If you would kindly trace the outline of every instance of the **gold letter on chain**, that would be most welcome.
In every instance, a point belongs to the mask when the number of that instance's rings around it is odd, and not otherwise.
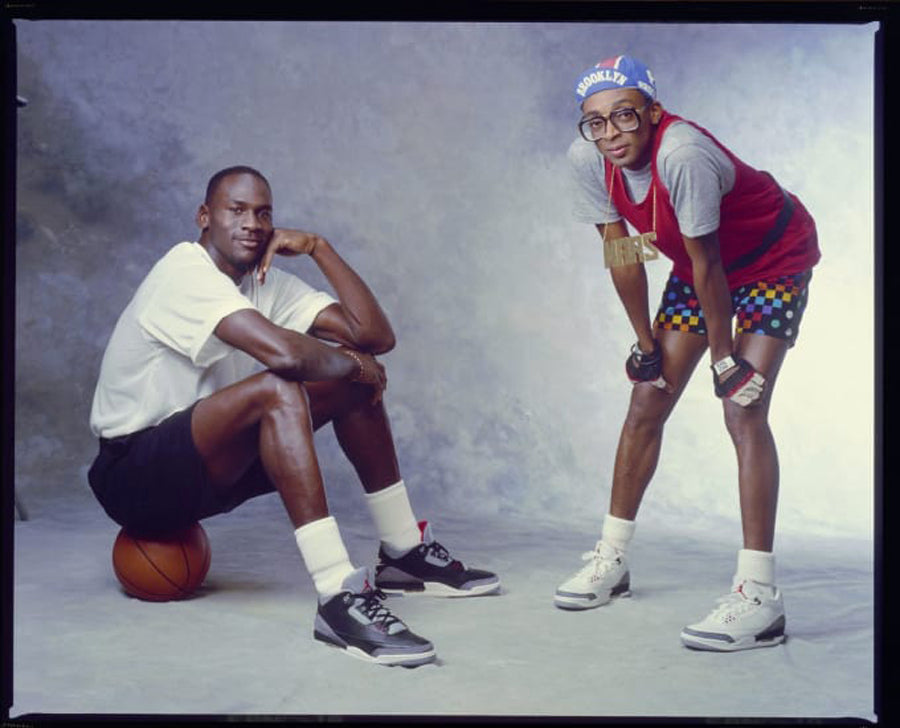
[[[646,261],[654,260],[659,257],[659,251],[653,244],[657,237],[653,231],[635,236],[624,237],[611,240],[604,240],[604,263],[606,268],[618,267]]]

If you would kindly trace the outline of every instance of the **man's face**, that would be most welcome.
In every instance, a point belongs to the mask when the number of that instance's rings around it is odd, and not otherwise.
[[[215,190],[211,199],[200,206],[197,216],[197,224],[202,230],[200,241],[219,268],[237,282],[247,272],[253,269],[262,256],[273,232],[271,192],[267,184],[253,174],[237,173],[223,178]]]
[[[599,151],[614,165],[631,169],[640,169],[650,161],[651,146],[655,127],[661,117],[662,109],[658,102],[648,103],[649,99],[636,89],[608,89],[589,96],[582,104],[582,119],[600,115],[608,120],[610,113],[622,109],[634,109],[640,118],[640,126],[636,131],[620,132],[611,122],[607,121],[604,135],[595,142]]]

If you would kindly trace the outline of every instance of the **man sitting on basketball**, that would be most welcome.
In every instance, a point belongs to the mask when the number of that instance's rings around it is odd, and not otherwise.
[[[710,392],[721,399],[725,424],[736,450],[743,537],[731,590],[707,617],[682,629],[681,641],[690,648],[726,651],[774,645],[784,640],[785,613],[781,592],[776,586],[773,546],[779,478],[776,445],[768,423],[768,411],[780,367],[798,335],[813,267],[820,258],[814,221],[797,197],[783,189],[771,176],[744,163],[704,129],[665,110],[656,97],[655,79],[645,64],[626,55],[603,60],[577,76],[574,93],[581,112],[580,137],[569,147],[577,219],[594,224],[602,236],[607,267],[636,339],[624,369],[633,387],[615,458],[610,503],[596,548],[585,556],[588,563],[558,586],[554,604],[563,609],[592,609],[628,592],[631,579],[626,557],[641,500],[658,464],[664,425],[707,349],[712,372]],[[644,260],[656,258],[660,251],[674,262],[655,319],[651,322]],[[630,237],[626,222],[639,233]]]
[[[89,422],[101,446],[88,475],[91,488],[109,516],[127,530],[142,535],[164,534],[232,509],[254,496],[277,491],[288,513],[303,560],[320,595],[314,637],[378,664],[418,665],[435,659],[434,645],[414,633],[383,604],[385,592],[464,596],[497,592],[500,579],[493,573],[465,567],[434,539],[427,523],[417,524],[400,472],[382,395],[387,383],[385,368],[375,357],[394,348],[393,329],[369,288],[324,237],[301,231],[274,228],[271,187],[260,171],[237,165],[213,174],[195,219],[201,231],[199,241],[178,243],[155,264],[118,320],[104,355]],[[330,421],[341,447],[358,474],[381,544],[373,589],[366,568],[354,568],[327,504],[312,433]],[[337,295],[317,290],[271,264],[275,255],[307,255],[317,264]]]

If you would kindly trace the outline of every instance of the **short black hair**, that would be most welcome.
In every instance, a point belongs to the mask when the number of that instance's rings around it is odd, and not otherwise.
[[[206,188],[205,203],[209,204],[219,185],[225,177],[237,174],[249,174],[255,176],[267,185],[271,191],[271,186],[265,176],[260,172],[254,168],[244,165],[236,165],[221,170],[217,172],[210,178]]]

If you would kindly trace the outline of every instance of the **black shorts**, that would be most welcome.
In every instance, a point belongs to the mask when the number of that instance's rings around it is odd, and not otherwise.
[[[133,534],[148,537],[177,531],[212,515],[227,512],[252,497],[273,491],[274,487],[257,460],[234,486],[225,491],[215,488],[210,482],[191,434],[192,407],[173,414],[155,426],[127,435],[107,440],[101,438],[98,454],[88,472],[88,481],[96,497],[110,518]]]

